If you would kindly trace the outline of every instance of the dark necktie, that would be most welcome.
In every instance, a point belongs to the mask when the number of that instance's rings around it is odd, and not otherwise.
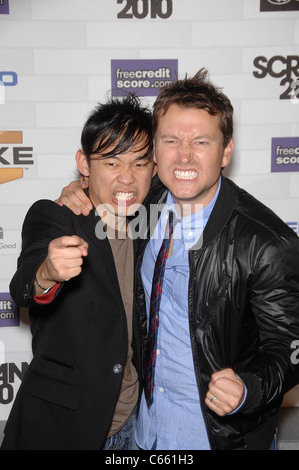
[[[144,362],[145,385],[144,389],[145,397],[149,409],[153,401],[154,376],[155,372],[157,339],[159,320],[159,310],[162,291],[163,281],[166,261],[168,256],[170,241],[173,230],[173,212],[169,211],[169,230],[164,239],[156,260],[153,278],[150,305],[149,327]]]

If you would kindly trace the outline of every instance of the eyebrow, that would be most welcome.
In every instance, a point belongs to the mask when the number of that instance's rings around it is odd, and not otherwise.
[[[134,158],[133,158],[132,162],[136,162],[143,159],[151,160],[149,156],[146,154],[141,154],[143,155],[137,156]],[[115,159],[121,162],[122,162],[122,158],[121,160],[120,155],[112,155],[110,156],[102,157],[102,160],[113,159]]]
[[[191,139],[193,141],[199,139],[203,139],[216,140],[211,137],[212,136],[204,135],[198,135]],[[160,136],[161,139],[172,138],[172,139],[181,140],[178,136],[171,134],[165,134]]]
[[[165,134],[159,137],[162,139],[169,138],[178,139],[178,137],[174,135],[170,134]]]

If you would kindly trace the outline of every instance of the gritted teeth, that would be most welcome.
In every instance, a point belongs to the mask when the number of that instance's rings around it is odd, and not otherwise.
[[[122,201],[128,201],[134,198],[134,193],[132,192],[117,192],[115,195],[116,199]]]
[[[186,171],[180,170],[175,170],[174,173],[175,177],[179,179],[192,180],[197,178],[198,174],[196,171],[192,170],[184,170]]]

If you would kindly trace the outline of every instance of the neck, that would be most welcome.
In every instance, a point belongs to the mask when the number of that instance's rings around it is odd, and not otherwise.
[[[101,205],[101,210],[97,212],[101,218],[105,228],[108,238],[123,239],[127,237],[127,232],[128,220],[126,216],[122,216],[115,214],[113,214],[107,210],[105,210]]]

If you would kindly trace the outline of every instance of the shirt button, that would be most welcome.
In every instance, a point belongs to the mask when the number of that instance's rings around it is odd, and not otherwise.
[[[160,392],[164,392],[164,388],[163,387],[159,387],[159,390]]]
[[[117,374],[121,373],[122,370],[122,366],[119,364],[115,364],[113,367],[113,371],[116,375]]]
[[[160,350],[158,348],[156,351],[157,356],[158,355],[160,354]]]

